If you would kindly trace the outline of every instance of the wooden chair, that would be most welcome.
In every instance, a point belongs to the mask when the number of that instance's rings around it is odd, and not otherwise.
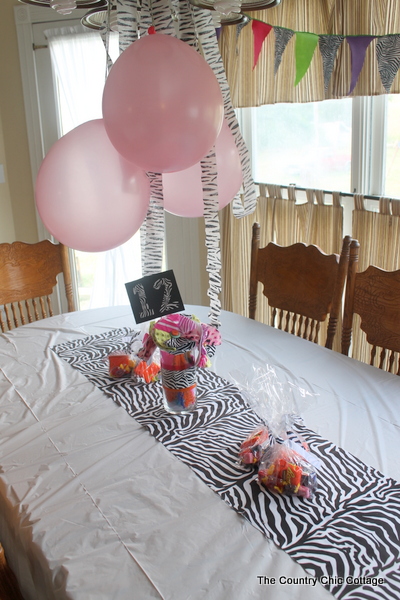
[[[326,255],[317,246],[297,243],[287,247],[282,247],[271,242],[265,248],[260,248],[260,225],[254,222],[253,228],[251,257],[249,310],[249,317],[254,320],[256,310],[258,281],[264,285],[263,293],[267,298],[272,311],[272,325],[314,342],[318,342],[320,323],[326,320],[327,315],[330,315],[325,346],[331,349],[336,331],[341,308],[344,285],[346,278],[349,258],[350,236],[344,238],[340,257],[336,254]]]
[[[354,314],[358,314],[360,318],[360,329],[365,332],[367,342],[371,345],[370,364],[391,372],[395,372],[400,376],[400,270],[394,271],[387,271],[371,265],[363,272],[358,272],[358,261],[359,245],[356,239],[351,242],[349,266],[346,287],[342,335],[342,353],[348,355],[351,342]],[[381,349],[377,355],[377,348]]]
[[[15,575],[9,566],[6,559],[5,555],[4,550],[0,543],[0,600],[24,600],[22,595]]]
[[[64,282],[68,305],[68,313],[75,310],[72,288],[68,248],[61,244],[55,244],[48,240],[45,240],[35,244],[29,244],[21,242],[7,243],[0,244],[0,323],[1,331],[4,332],[15,327],[53,315],[52,305],[50,296],[57,283],[57,275],[63,273]]]

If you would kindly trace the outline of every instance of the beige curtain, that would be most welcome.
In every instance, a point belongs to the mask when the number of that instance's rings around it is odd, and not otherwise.
[[[358,271],[363,271],[371,264],[386,270],[400,270],[400,201],[382,197],[379,202],[379,212],[365,209],[365,201],[362,195],[355,195],[354,200],[353,223],[352,227],[353,237],[359,241],[360,245]],[[353,330],[351,355],[359,360],[369,363],[370,359],[370,346],[366,343],[365,334],[361,331],[359,317],[355,315]]]
[[[264,43],[257,65],[253,71],[253,37],[251,22],[241,30],[238,36],[236,26],[223,27],[220,39],[220,47],[234,107],[245,107],[284,102],[305,102],[345,97],[350,89],[351,73],[351,60],[350,49],[346,41],[342,43],[338,51],[327,91],[325,91],[321,54],[316,47],[309,69],[299,84],[295,88],[295,51],[296,35],[292,36],[282,55],[282,60],[275,76],[274,72],[275,50],[275,33],[271,31]],[[400,33],[400,0],[283,0],[277,7],[262,11],[253,11],[248,15],[274,26],[279,26],[295,31],[322,34],[358,35],[383,35]],[[371,42],[367,50],[364,64],[356,86],[351,96],[376,95],[386,93],[379,74],[376,56],[377,38]],[[396,73],[390,92],[400,93],[400,72]]]
[[[326,254],[340,253],[343,234],[343,209],[340,204],[340,195],[334,192],[331,205],[325,204],[324,192],[317,190],[306,190],[307,202],[298,202],[296,196],[296,188],[290,185],[287,191],[287,197],[283,198],[282,187],[274,185],[260,184],[258,203],[255,213],[242,219],[236,219],[233,215],[230,205],[223,209],[221,217],[222,225],[222,250],[223,308],[248,317],[248,306],[252,226],[255,221],[259,222],[261,227],[261,247],[265,246],[271,241],[284,246],[299,242],[318,245]],[[269,325],[270,313],[267,301],[262,292],[261,284],[258,291],[256,319]],[[327,323],[320,332],[321,344],[325,341]],[[340,350],[340,333],[336,336],[334,349]]]

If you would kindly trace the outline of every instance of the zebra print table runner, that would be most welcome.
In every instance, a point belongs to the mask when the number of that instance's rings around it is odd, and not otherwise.
[[[188,416],[167,415],[162,406],[161,383],[136,383],[129,378],[114,380],[108,376],[106,356],[112,351],[125,349],[127,336],[133,333],[127,329],[120,329],[53,347],[56,354],[78,370],[140,423],[177,458],[186,464],[231,507],[269,538],[303,567],[308,577],[315,578],[338,599],[392,599],[400,597],[399,541],[400,533],[400,485],[310,430],[298,419],[295,429],[308,443],[312,452],[320,459],[322,466],[318,473],[319,487],[312,501],[269,493],[258,487],[256,472],[238,464],[238,452],[240,443],[260,421],[245,402],[236,388],[209,370],[200,370],[198,376],[198,409]]]

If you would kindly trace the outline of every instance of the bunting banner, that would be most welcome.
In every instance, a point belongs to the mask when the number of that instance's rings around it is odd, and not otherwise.
[[[296,86],[303,78],[310,66],[317,44],[322,60],[325,92],[328,88],[338,51],[345,39],[349,45],[351,56],[351,78],[348,96],[353,92],[364,64],[367,50],[372,40],[377,39],[376,50],[376,58],[383,87],[388,94],[395,78],[400,68],[400,34],[390,34],[381,36],[373,35],[346,36],[333,34],[316,34],[308,32],[300,32],[278,26],[274,26],[257,19],[253,19],[250,15],[242,14],[247,20],[238,25],[236,29],[236,43],[243,29],[252,21],[254,52],[253,71],[256,67],[265,40],[271,31],[274,30],[275,40],[274,73],[276,75],[281,64],[283,54],[292,37],[296,35],[295,54],[296,71],[294,85]]]
[[[390,93],[391,86],[396,75],[400,67],[400,33],[383,37],[378,40],[376,47],[376,55],[378,64],[378,68],[382,83],[387,93]]]
[[[302,80],[309,67],[314,54],[315,49],[318,43],[318,35],[306,32],[297,32],[296,37],[295,52],[296,68],[295,87]]]
[[[351,79],[350,88],[348,94],[349,96],[351,94],[355,87],[362,68],[364,63],[366,51],[369,45],[375,36],[350,36],[346,38],[348,44],[349,44],[351,52]]]

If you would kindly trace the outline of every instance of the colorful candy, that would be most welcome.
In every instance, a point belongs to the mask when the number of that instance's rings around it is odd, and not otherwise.
[[[144,379],[146,383],[154,382],[154,381],[158,380],[160,370],[160,366],[154,362],[148,365],[145,361],[141,361],[136,364],[133,370],[136,375]]]
[[[244,464],[257,464],[261,459],[263,453],[269,442],[269,433],[268,428],[264,426],[260,426],[253,430],[249,435],[242,443],[240,447],[239,457],[241,462]]]
[[[283,444],[275,444],[265,452],[261,460],[258,476],[259,483],[265,488],[271,491],[287,495],[296,495],[305,498],[312,498],[317,487],[317,477],[314,467],[298,453]]]
[[[133,369],[136,363],[132,359],[131,355],[127,353],[113,353],[108,356],[109,373],[110,377],[119,378],[131,375]]]

